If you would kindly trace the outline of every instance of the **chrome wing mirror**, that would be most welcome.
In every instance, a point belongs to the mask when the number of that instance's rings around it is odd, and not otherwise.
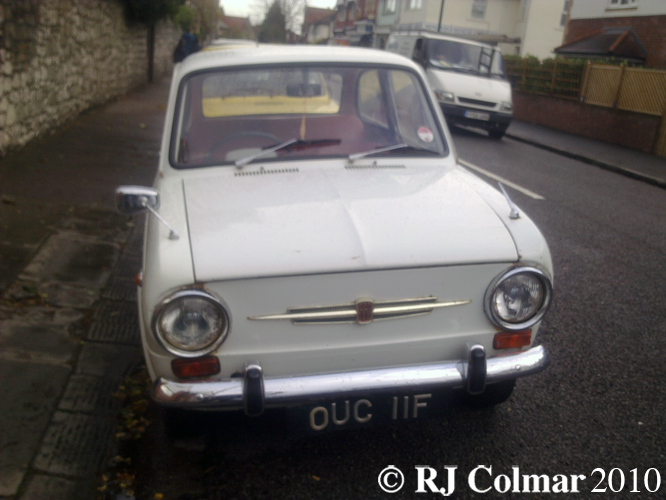
[[[160,204],[160,200],[159,193],[156,189],[142,186],[121,186],[116,189],[116,208],[119,213],[126,215],[133,215],[143,213],[147,211],[151,213],[170,230],[169,239],[176,240],[180,237],[177,231],[162,218],[156,210]]]

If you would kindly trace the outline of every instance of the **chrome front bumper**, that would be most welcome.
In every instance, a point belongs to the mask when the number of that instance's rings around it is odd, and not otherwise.
[[[525,351],[486,359],[482,346],[475,345],[469,347],[467,360],[455,363],[451,362],[375,369],[360,371],[273,378],[264,378],[260,366],[255,364],[247,366],[243,377],[219,381],[179,382],[158,378],[153,386],[152,397],[158,403],[166,406],[196,409],[245,410],[248,415],[259,415],[264,408],[292,406],[329,398],[342,398],[355,395],[389,391],[416,391],[427,388],[465,389],[472,394],[482,392],[485,385],[538,373],[549,365],[549,356],[541,345]]]

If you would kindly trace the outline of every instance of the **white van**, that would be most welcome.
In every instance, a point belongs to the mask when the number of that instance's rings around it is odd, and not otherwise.
[[[503,136],[512,119],[512,101],[511,88],[505,74],[501,52],[496,48],[489,45],[454,37],[421,31],[417,32],[396,32],[390,35],[385,50],[397,53],[412,59],[424,67],[430,84],[449,123],[473,126],[487,130],[490,137],[498,139]]]

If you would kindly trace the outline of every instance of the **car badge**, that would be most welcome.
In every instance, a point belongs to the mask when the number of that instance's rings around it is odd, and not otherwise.
[[[370,324],[373,320],[374,303],[372,300],[364,299],[360,299],[355,302],[356,310],[356,324]]]

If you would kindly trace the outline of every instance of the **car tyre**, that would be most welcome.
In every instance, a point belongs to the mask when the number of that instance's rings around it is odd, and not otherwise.
[[[511,395],[515,386],[516,380],[514,379],[487,385],[483,393],[474,395],[466,394],[466,403],[471,407],[477,409],[491,408],[506,401]]]
[[[498,128],[500,129],[489,130],[488,133],[489,137],[493,139],[500,140],[504,135],[507,129],[503,128]]]

